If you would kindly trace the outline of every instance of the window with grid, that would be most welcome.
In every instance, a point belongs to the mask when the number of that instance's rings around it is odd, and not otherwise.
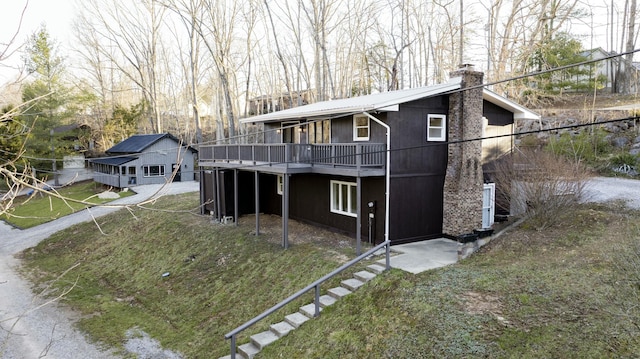
[[[370,119],[365,115],[354,115],[353,120],[353,141],[368,141],[370,134]]]
[[[429,114],[427,120],[427,141],[446,141],[446,116],[438,114]]]
[[[147,165],[143,166],[143,173],[144,177],[156,177],[165,176],[165,166],[163,165]]]

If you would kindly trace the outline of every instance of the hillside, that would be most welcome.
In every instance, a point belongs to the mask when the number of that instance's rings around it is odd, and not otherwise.
[[[527,228],[526,222],[459,264],[418,275],[392,270],[323,312],[320,316],[261,352],[262,358],[500,357],[628,357],[640,352],[640,312],[637,308],[640,258],[638,212],[614,206],[586,205],[559,226],[541,233]],[[188,211],[197,205],[197,194],[163,198],[151,209],[138,209],[134,217],[125,210],[98,220],[106,235],[101,235],[90,222],[59,233],[23,255],[30,277],[43,287],[77,262],[81,265],[54,284],[53,296],[78,279],[76,286],[63,301],[83,315],[78,325],[107,346],[121,346],[128,328],[139,327],[168,347],[190,358],[213,358],[228,354],[228,343],[223,338],[223,334],[328,272],[355,254],[346,238],[297,225],[292,247],[285,251],[279,245],[278,222],[259,237],[252,236],[253,220],[245,219],[239,227],[217,225]],[[256,333],[271,322],[261,324],[248,334]]]

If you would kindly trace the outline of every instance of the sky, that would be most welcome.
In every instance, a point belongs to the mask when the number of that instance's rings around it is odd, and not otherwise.
[[[38,30],[41,24],[45,23],[48,30],[52,37],[58,41],[62,52],[69,48],[71,29],[71,24],[74,14],[74,0],[0,0],[0,43],[5,44],[9,42],[14,34],[18,31],[18,34],[15,40],[16,44],[21,44],[32,34]],[[4,83],[15,75],[15,71],[0,67],[0,83]],[[19,54],[15,54],[7,61],[2,63],[5,65],[17,66],[20,62],[20,58]],[[23,10],[25,11],[21,25],[20,18]]]

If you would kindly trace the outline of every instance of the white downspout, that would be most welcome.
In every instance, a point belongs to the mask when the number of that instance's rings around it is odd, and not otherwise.
[[[386,146],[385,185],[385,231],[384,235],[385,237],[385,241],[389,241],[389,218],[390,206],[389,208],[390,200],[390,126],[389,126],[380,120],[365,111],[363,114],[386,129]]]

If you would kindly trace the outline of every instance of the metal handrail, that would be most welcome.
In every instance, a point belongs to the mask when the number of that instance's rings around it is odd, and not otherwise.
[[[239,326],[225,335],[225,339],[231,339],[231,358],[235,359],[236,351],[236,338],[238,334],[291,302],[311,290],[315,288],[315,311],[314,318],[320,314],[320,304],[319,299],[320,285],[343,271],[359,262],[384,247],[386,248],[385,253],[386,258],[385,263],[385,270],[390,270],[390,240],[385,241],[366,252],[346,263],[299,291],[250,320]]]

